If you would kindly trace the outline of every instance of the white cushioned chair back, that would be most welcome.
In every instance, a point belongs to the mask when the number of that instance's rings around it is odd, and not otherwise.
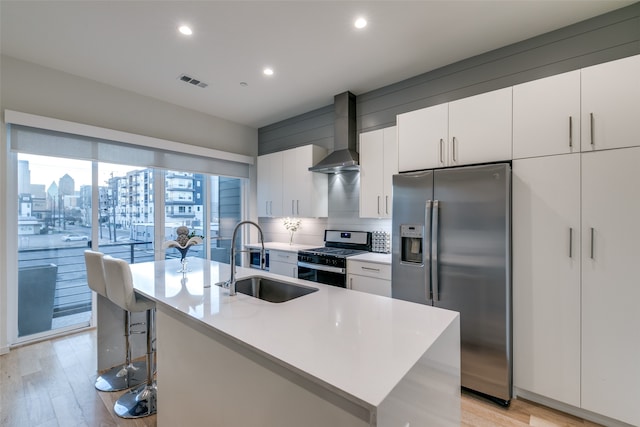
[[[137,305],[134,290],[131,272],[128,263],[121,259],[113,258],[109,256],[104,256],[104,264],[107,287],[107,295],[110,300],[125,310],[133,312],[146,310],[146,308],[141,310]]]
[[[87,280],[89,288],[102,296],[107,297],[106,282],[103,261],[104,254],[100,252],[90,250],[86,250],[84,253],[87,276]]]

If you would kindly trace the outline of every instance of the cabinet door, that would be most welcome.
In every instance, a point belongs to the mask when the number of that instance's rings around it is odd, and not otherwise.
[[[632,148],[582,153],[582,220],[583,234],[582,265],[582,408],[589,410],[635,425],[640,425],[640,407],[637,400],[640,395],[640,312],[638,305],[640,298],[640,198],[640,148]]]
[[[449,137],[450,141],[449,154],[449,165],[459,165],[507,160],[511,160],[512,138],[512,88],[510,87],[459,100],[449,103]]]
[[[580,407],[580,185],[580,153],[566,155],[543,157],[513,161],[512,201],[513,281],[513,298],[514,386],[559,401]]]
[[[384,153],[384,130],[377,130],[360,134],[360,198],[360,217],[378,218],[384,215],[383,197]]]
[[[328,179],[326,174],[309,172],[308,168],[312,166],[326,156],[327,150],[315,145],[307,145],[283,151],[283,168],[285,169],[283,183],[283,216],[306,217],[326,217],[328,213]]]
[[[277,152],[270,154],[259,156],[257,162],[257,192],[258,216],[282,216],[282,195],[283,173],[282,152]]]
[[[383,150],[384,156],[382,178],[382,192],[383,206],[380,208],[383,209],[383,217],[387,218],[391,218],[392,210],[392,179],[393,175],[398,173],[398,155],[397,132],[397,126],[387,128],[383,129],[384,136],[383,141]]]
[[[349,274],[348,277],[348,285],[350,289],[373,294],[389,297],[391,297],[391,281],[380,279]]]
[[[303,155],[301,150],[303,147],[296,148],[283,151],[283,166],[287,168],[283,180],[283,207],[282,212],[283,216],[290,217],[298,216],[295,209],[299,209],[299,201],[305,184],[300,180],[304,179],[304,172],[312,173],[304,169],[304,164],[299,163],[302,159]]]
[[[270,186],[270,169],[271,165],[269,155],[263,155],[257,157],[257,209],[259,217],[265,217],[269,216]]]
[[[518,85],[513,87],[513,159],[550,155],[580,152],[580,71],[578,70]]]
[[[445,103],[431,107],[402,114],[397,116],[398,160],[399,171],[404,172],[445,166],[447,157],[446,149],[448,136],[448,104]]]
[[[297,251],[291,251],[273,250],[273,249],[269,251],[269,272],[289,277],[297,278]]]
[[[582,151],[588,151],[640,145],[640,122],[638,114],[640,110],[640,54],[632,57],[622,59],[586,68],[581,71],[582,85]]]

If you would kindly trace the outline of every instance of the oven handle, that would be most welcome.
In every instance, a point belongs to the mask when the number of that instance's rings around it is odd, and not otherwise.
[[[297,263],[298,267],[309,268],[309,269],[323,271],[336,273],[345,274],[346,270],[345,268],[334,267],[330,266],[300,262],[300,261]]]

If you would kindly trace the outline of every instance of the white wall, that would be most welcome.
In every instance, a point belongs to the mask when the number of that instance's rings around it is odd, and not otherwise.
[[[7,109],[101,127],[245,155],[256,156],[258,151],[257,133],[256,129],[103,84],[9,57],[0,54],[0,111]],[[7,298],[8,280],[17,280],[14,259],[8,251],[16,251],[9,237],[15,234],[12,230],[15,225],[10,220],[16,216],[5,214],[16,207],[6,203],[8,185],[14,184],[7,179],[7,150],[6,129],[2,113],[0,156],[0,213],[0,279],[0,354],[8,348],[7,311],[9,302]],[[255,171],[251,171],[250,207],[255,205]],[[250,217],[255,216],[255,212],[250,212]]]

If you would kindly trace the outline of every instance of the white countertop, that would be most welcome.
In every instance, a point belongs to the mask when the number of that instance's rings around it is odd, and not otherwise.
[[[366,253],[349,257],[347,260],[352,260],[368,262],[391,265],[391,254],[368,252],[370,253]]]
[[[300,250],[306,250],[316,248],[323,245],[310,245],[292,244],[280,242],[265,242],[264,245],[265,249],[270,250],[280,250],[285,251],[296,252]],[[245,248],[260,249],[262,244],[258,243],[252,243],[245,245]]]
[[[456,312],[276,275],[253,269],[237,268],[238,279],[258,274],[319,289],[318,291],[283,303],[272,303],[241,294],[231,297],[226,289],[215,286],[204,288],[203,284],[214,284],[229,278],[229,265],[188,257],[189,272],[184,279],[178,271],[179,263],[178,259],[131,265],[136,291],[155,301],[161,310],[170,308],[179,314],[199,320],[216,331],[231,337],[247,346],[269,355],[281,364],[340,391],[365,404],[377,407],[408,371],[458,315]]]

